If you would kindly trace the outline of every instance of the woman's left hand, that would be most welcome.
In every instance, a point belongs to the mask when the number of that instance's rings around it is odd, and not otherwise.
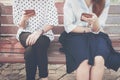
[[[92,13],[89,13],[93,15],[92,16],[91,18],[84,17],[86,16],[82,16],[82,18],[86,23],[87,21],[89,25],[92,25],[96,22],[98,22],[98,16],[97,18],[96,14]]]
[[[29,35],[26,41],[26,45],[28,46],[32,46],[34,43],[35,45],[35,43],[37,40],[41,35],[42,34],[42,30],[37,30],[39,31],[36,31]]]
[[[98,31],[100,27],[99,24],[99,20],[96,14],[92,13],[90,14],[92,14],[92,18],[89,18],[82,16],[82,19],[87,22],[89,23],[87,24],[91,26],[88,26],[91,28],[93,32],[97,32]]]
[[[96,14],[92,13],[93,16],[90,24],[91,26],[92,31],[94,32],[98,32],[100,29],[99,20]]]

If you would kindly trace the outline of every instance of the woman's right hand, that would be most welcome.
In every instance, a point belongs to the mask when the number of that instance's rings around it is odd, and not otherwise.
[[[34,14],[36,13],[32,12],[28,14],[25,14],[25,12],[24,10],[21,18],[21,20],[26,21],[30,18],[34,16],[36,15]]]
[[[29,19],[30,18],[36,15],[34,14],[36,13],[32,12],[28,14],[27,13],[26,15],[24,10],[20,21],[18,25],[19,25],[19,28],[23,28],[24,29],[26,25],[26,23]]]
[[[91,32],[91,28],[87,27],[84,27],[84,32],[87,33]]]
[[[88,25],[91,25],[89,26],[93,32],[98,32],[100,28],[99,24],[99,20],[96,14],[92,13],[91,12],[92,17],[90,18],[88,18],[84,16],[82,16],[82,19],[86,22],[88,22]]]

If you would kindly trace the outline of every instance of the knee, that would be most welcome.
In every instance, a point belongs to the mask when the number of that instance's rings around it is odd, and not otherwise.
[[[86,75],[89,73],[90,69],[91,66],[88,64],[88,60],[86,60],[82,62],[79,66],[76,71],[76,72],[79,77],[81,73],[83,76],[83,74]]]
[[[35,46],[39,47],[40,46],[44,47],[48,47],[50,43],[50,41],[48,37],[44,36],[40,36],[34,45]]]
[[[96,56],[94,60],[95,66],[99,66],[100,67],[104,66],[104,58],[101,56]]]
[[[82,69],[80,68],[85,69],[90,68],[90,65],[88,64],[88,60],[84,60],[83,63],[82,61],[78,68],[78,69]]]
[[[88,66],[88,60],[84,60],[83,63],[82,61],[80,65],[83,66],[81,65],[85,66]]]

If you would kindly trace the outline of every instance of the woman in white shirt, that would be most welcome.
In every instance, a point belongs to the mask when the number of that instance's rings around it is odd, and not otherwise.
[[[17,38],[21,43],[25,49],[26,49],[24,54],[26,71],[26,80],[35,80],[35,76],[37,68],[38,66],[39,72],[39,77],[43,80],[48,80],[48,66],[47,51],[51,40],[52,41],[54,38],[54,36],[51,29],[58,24],[57,11],[54,4],[54,0],[20,0],[13,0],[13,14],[14,24],[16,24],[17,25],[19,29],[18,28]]]
[[[62,48],[65,53],[66,57],[67,72],[70,73],[76,70],[76,80],[102,80],[104,71],[104,66],[105,64],[108,68],[112,68],[115,70],[117,70],[120,66],[120,62],[118,62],[120,58],[120,53],[117,57],[117,59],[109,56],[113,54],[114,51],[116,55],[116,53],[111,46],[111,42],[107,34],[104,33],[103,28],[108,15],[108,12],[110,4],[110,0],[66,0],[64,7],[64,22],[65,32],[62,33],[59,39],[63,46],[63,48]],[[117,64],[118,65],[113,67],[113,63]],[[112,61],[112,63],[109,62]],[[112,60],[113,58],[113,62]]]

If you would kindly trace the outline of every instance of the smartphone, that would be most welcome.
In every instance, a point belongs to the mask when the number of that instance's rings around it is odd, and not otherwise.
[[[92,14],[86,13],[82,13],[81,17],[81,21],[85,21],[82,19],[82,16],[89,18],[92,18]]]
[[[26,15],[32,13],[36,14],[35,13],[35,10],[34,9],[30,9],[28,10],[24,10],[24,14]]]

